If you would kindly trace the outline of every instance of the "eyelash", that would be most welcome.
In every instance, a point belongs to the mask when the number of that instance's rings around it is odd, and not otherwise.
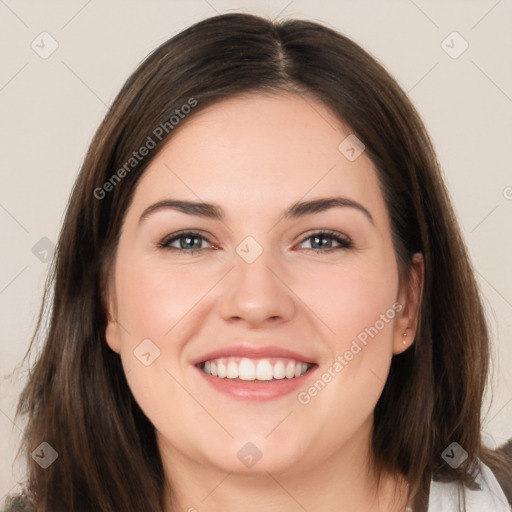
[[[304,249],[318,253],[324,253],[342,249],[349,249],[353,247],[352,241],[347,237],[341,235],[334,231],[324,230],[320,230],[309,235],[301,240],[299,243],[300,244],[315,237],[320,237],[329,238],[339,243],[339,247],[333,247],[326,249]],[[183,231],[185,232],[176,233],[168,236],[158,243],[158,248],[181,253],[186,253],[190,255],[204,250],[206,249],[187,249],[172,247],[169,244],[177,240],[188,237],[198,237],[207,241],[209,240],[198,232],[192,231]]]

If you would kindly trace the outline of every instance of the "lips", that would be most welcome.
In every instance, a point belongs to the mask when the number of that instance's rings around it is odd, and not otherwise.
[[[206,383],[222,393],[239,400],[247,400],[264,401],[283,397],[297,390],[299,386],[304,386],[305,379],[309,380],[318,366],[313,357],[277,346],[256,346],[243,343],[229,347],[221,348],[198,357],[193,360],[193,364]]]

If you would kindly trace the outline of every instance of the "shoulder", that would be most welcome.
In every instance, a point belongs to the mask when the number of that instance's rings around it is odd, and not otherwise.
[[[5,507],[0,509],[0,512],[36,512],[36,508],[34,505],[32,500],[24,493],[21,494],[7,497],[5,503],[2,505]]]
[[[493,452],[493,456],[486,462],[488,466],[499,483],[510,505],[512,505],[512,438],[509,441]]]
[[[471,486],[466,486],[459,482],[444,482],[432,480],[429,493],[428,512],[445,512],[459,510],[463,503],[467,512],[479,512],[483,511],[508,512],[512,511],[512,440],[498,450],[486,453],[485,461],[479,460],[472,477],[473,481]]]

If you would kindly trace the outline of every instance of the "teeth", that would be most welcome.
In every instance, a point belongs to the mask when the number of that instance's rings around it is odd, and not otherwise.
[[[256,370],[256,380],[272,380],[273,374],[272,366],[268,360],[260,360],[257,365]]]
[[[226,378],[227,374],[227,369],[225,365],[221,362],[220,361],[217,365],[217,376],[220,378]]]
[[[227,366],[227,378],[231,379],[238,378],[239,374],[239,369],[238,365],[234,362],[230,361]]]
[[[255,380],[256,376],[256,370],[253,362],[248,359],[243,359],[240,363],[238,371],[238,375],[241,380]],[[229,363],[235,365],[237,363]]]
[[[285,376],[285,369],[284,364],[280,361],[278,361],[275,365],[273,371],[273,375],[274,379],[283,379]]]
[[[290,361],[286,367],[285,374],[286,378],[290,379],[294,377],[295,369],[295,363],[294,365],[293,361]]]
[[[252,381],[256,380],[263,381],[290,379],[298,377],[304,374],[309,369],[310,365],[290,359],[282,359],[275,358],[256,360],[245,358],[230,357],[228,358],[221,358],[205,362],[203,366],[203,371],[208,374],[221,378],[236,379],[247,381]]]

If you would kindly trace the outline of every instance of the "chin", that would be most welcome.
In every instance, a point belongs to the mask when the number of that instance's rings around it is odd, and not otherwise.
[[[243,441],[239,437],[223,444],[223,449],[214,453],[208,450],[207,457],[213,465],[226,472],[236,473],[246,475],[258,475],[289,473],[299,470],[305,460],[303,451],[298,451],[299,443],[289,437],[287,443],[277,438],[273,440],[260,436],[247,436],[247,441]]]

